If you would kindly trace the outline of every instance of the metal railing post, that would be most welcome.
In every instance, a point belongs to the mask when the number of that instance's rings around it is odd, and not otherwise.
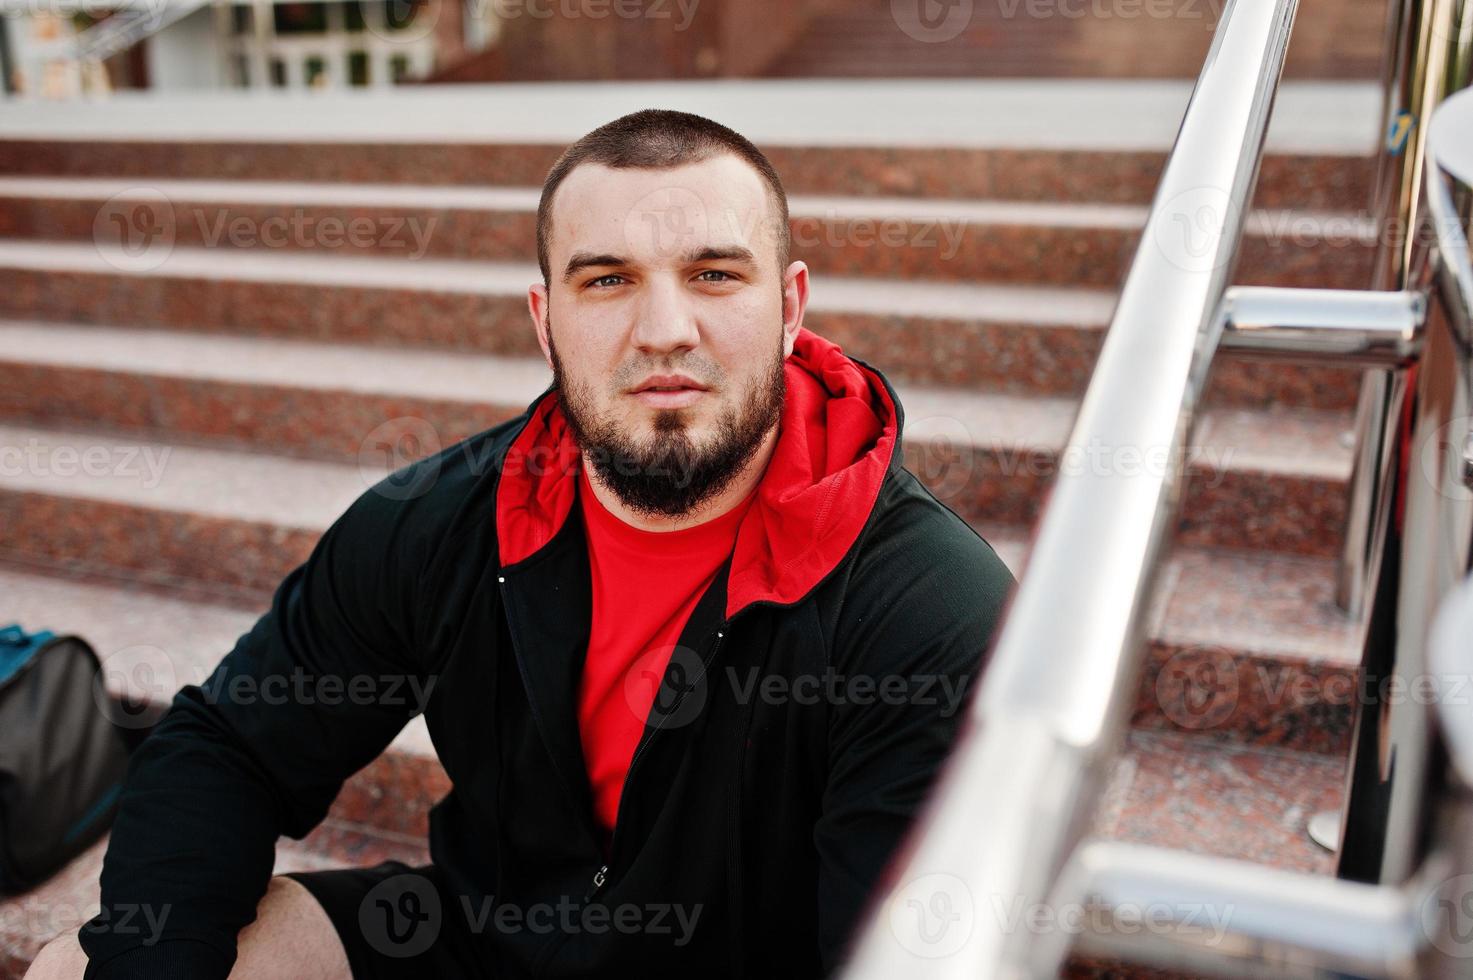
[[[857,941],[846,975],[852,978],[936,977],[1007,980],[1054,972],[1068,951],[1068,936],[1041,937],[1009,925],[1008,911],[1048,903],[1061,869],[1083,837],[1133,702],[1151,585],[1175,527],[1188,434],[1223,325],[1222,303],[1244,224],[1298,0],[1229,0],[1190,101],[1042,517],[1028,563],[957,746]]]
[[[1407,647],[1409,618],[1398,595],[1403,571],[1401,531],[1391,517],[1405,509],[1406,488],[1397,479],[1398,464],[1412,436],[1404,402],[1410,396],[1406,372],[1375,370],[1366,372],[1357,414],[1356,455],[1348,503],[1345,547],[1338,592],[1344,608],[1366,624],[1362,695],[1357,701],[1356,733],[1348,775],[1347,797],[1339,839],[1339,875],[1361,881],[1401,881],[1410,870],[1414,847],[1407,842],[1414,837],[1427,739],[1425,728],[1407,715],[1408,707],[1389,704],[1377,693],[1384,682],[1410,680],[1401,650]],[[1473,7],[1468,0],[1402,0],[1392,3],[1390,48],[1387,59],[1386,117],[1388,138],[1382,150],[1376,204],[1381,232],[1373,287],[1397,291],[1418,286],[1412,280],[1421,261],[1419,231],[1423,226],[1428,143],[1432,113],[1454,86],[1466,81],[1466,35]]]

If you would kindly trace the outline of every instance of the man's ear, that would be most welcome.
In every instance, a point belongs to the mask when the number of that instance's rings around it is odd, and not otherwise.
[[[548,329],[549,302],[550,298],[547,286],[541,283],[533,283],[528,290],[528,307],[540,348],[549,367],[552,366]]]
[[[788,267],[784,275],[783,300],[784,357],[791,355],[797,334],[802,325],[809,294],[809,277],[807,265],[801,261],[793,261]]]

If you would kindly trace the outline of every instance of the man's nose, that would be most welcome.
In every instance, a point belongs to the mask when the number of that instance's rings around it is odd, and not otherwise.
[[[699,323],[694,304],[678,282],[666,277],[655,277],[647,286],[636,316],[631,342],[638,349],[645,353],[660,354],[683,348],[695,348],[700,340]]]

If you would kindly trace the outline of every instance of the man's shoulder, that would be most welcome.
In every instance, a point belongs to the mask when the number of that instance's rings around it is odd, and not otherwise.
[[[462,539],[453,531],[469,522],[477,526],[477,533],[464,539],[495,545],[495,487],[505,450],[527,419],[526,413],[436,449],[436,434],[428,427],[422,432],[411,429],[389,435],[392,444],[379,451],[418,456],[411,461],[379,476],[350,504],[339,520],[353,536],[372,540],[383,546],[399,545],[419,554],[423,568],[447,538]],[[365,468],[373,463],[366,449]],[[427,444],[433,451],[422,451]]]
[[[879,639],[890,651],[871,651],[872,656],[904,658],[915,648],[935,645],[978,651],[989,643],[1016,583],[1012,573],[989,543],[905,468],[888,475],[869,528],[859,543],[845,587],[836,636],[841,647],[868,646]]]
[[[940,576],[956,576],[989,593],[1013,588],[1014,577],[989,542],[905,467],[890,472],[881,491],[872,523],[857,552],[855,574],[867,580],[876,576],[893,582]]]

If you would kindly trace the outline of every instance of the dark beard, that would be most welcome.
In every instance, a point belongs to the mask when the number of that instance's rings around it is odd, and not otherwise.
[[[708,448],[699,451],[690,441],[678,408],[658,410],[654,417],[655,435],[649,444],[640,444],[622,434],[611,421],[583,408],[592,401],[585,387],[571,391],[552,339],[549,325],[549,345],[558,400],[579,448],[602,480],[623,505],[642,515],[672,517],[686,515],[727,488],[755,454],[767,432],[780,421],[785,396],[784,361],[780,345],[767,373],[718,419],[716,438]]]

